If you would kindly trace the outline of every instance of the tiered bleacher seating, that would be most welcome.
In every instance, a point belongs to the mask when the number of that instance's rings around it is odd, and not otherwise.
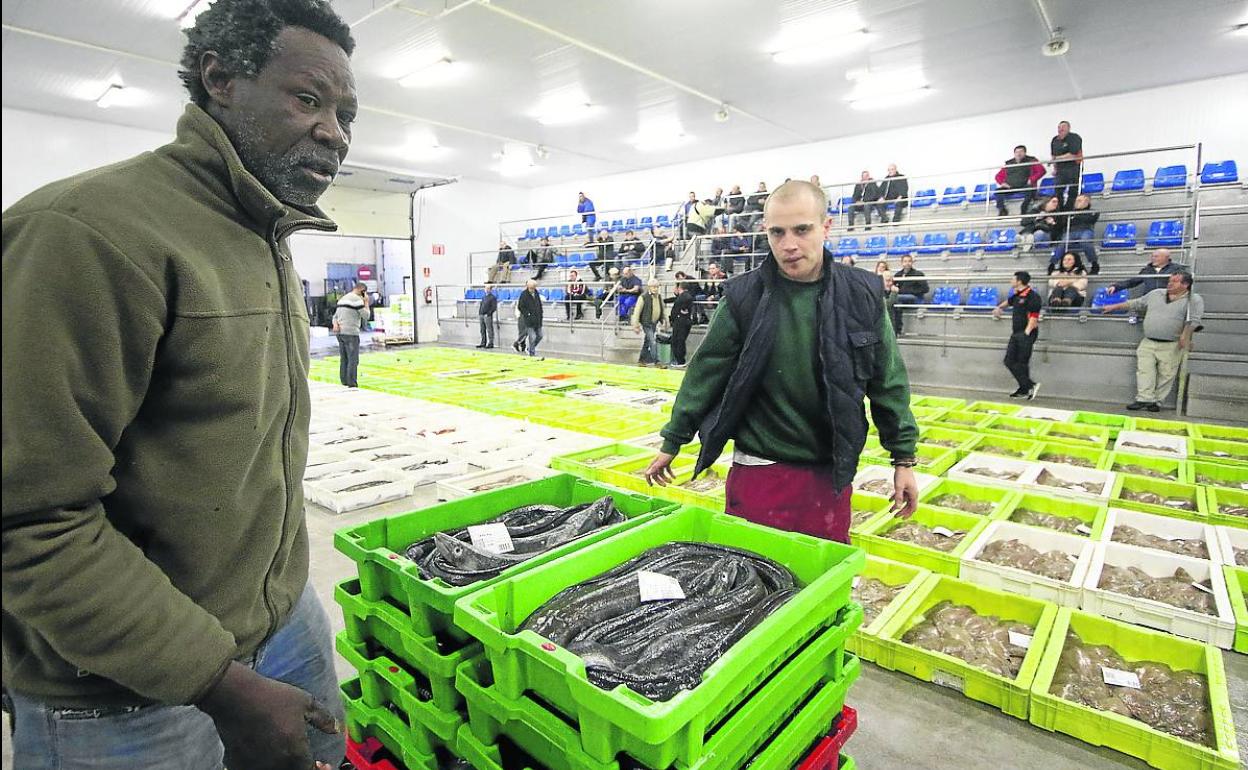
[[[917,191],[913,197],[911,207],[915,209],[927,208],[932,206],[936,203],[937,197],[936,190],[932,188]]]
[[[1201,184],[1216,184],[1233,183],[1238,181],[1237,165],[1235,160],[1226,160],[1206,163],[1201,173]]]
[[[988,242],[984,247],[984,251],[994,253],[1011,251],[1016,247],[1018,234],[1016,230],[1012,229],[992,229],[988,235]]]
[[[1102,194],[1105,188],[1105,181],[1104,174],[1100,172],[1084,173],[1081,180],[1081,192],[1091,195]]]
[[[1108,249],[1119,249],[1134,248],[1137,243],[1136,234],[1137,230],[1135,222],[1114,222],[1106,225],[1102,240],[1102,247]]]
[[[936,305],[955,306],[961,304],[961,292],[957,287],[947,286],[935,288],[932,297],[931,304]]]
[[[949,236],[944,233],[928,233],[924,235],[923,244],[916,249],[917,253],[922,254],[938,254],[950,248],[950,243]]]
[[[1182,245],[1184,228],[1182,220],[1163,220],[1150,223],[1148,234],[1145,241],[1146,245],[1150,247],[1176,247]]]
[[[913,253],[918,250],[918,243],[916,234],[902,234],[894,237],[892,245],[887,250],[887,254],[891,256],[900,256]]]
[[[1037,194],[1040,199],[1048,198],[1054,195],[1056,190],[1056,183],[1054,177],[1045,177],[1040,180],[1037,189]]]
[[[1154,190],[1162,189],[1181,188],[1186,186],[1187,169],[1184,164],[1159,167],[1154,174],[1153,186]]]
[[[1111,188],[1113,192],[1126,192],[1143,191],[1145,184],[1145,177],[1143,169],[1120,170],[1115,174]]]
[[[970,253],[982,249],[985,243],[985,241],[982,233],[978,231],[961,231],[956,234],[954,244],[948,249],[952,253]]]
[[[960,186],[952,187],[945,187],[944,192],[939,200],[939,206],[962,205],[966,200],[966,190],[965,186]]]
[[[880,235],[868,237],[865,243],[858,251],[859,256],[868,257],[875,257],[883,255],[887,249],[887,241],[885,236]]]
[[[858,237],[842,237],[835,248],[834,253],[836,257],[854,256],[859,253],[860,243]]]
[[[997,288],[993,286],[974,286],[969,288],[966,302],[966,306],[992,308],[999,304],[999,293]]]
[[[980,203],[984,203],[988,201],[990,197],[994,195],[998,188],[998,186],[995,182],[990,184],[977,184],[974,189],[968,200],[971,204]]]

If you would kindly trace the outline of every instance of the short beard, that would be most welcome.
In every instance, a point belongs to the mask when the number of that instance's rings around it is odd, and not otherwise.
[[[328,187],[309,180],[303,172],[300,162],[316,158],[321,155],[314,147],[304,143],[297,144],[284,154],[276,155],[262,149],[265,142],[265,130],[251,114],[241,117],[231,133],[233,143],[243,165],[263,186],[279,200],[290,205],[305,207],[313,207]]]

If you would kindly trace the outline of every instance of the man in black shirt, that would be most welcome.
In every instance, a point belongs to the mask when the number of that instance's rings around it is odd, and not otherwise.
[[[1070,122],[1063,120],[1058,124],[1057,133],[1051,140],[1052,165],[1056,184],[1055,194],[1061,199],[1063,211],[1073,208],[1074,199],[1078,192],[1083,156],[1082,140],[1079,134],[1070,132]]]
[[[1042,308],[1042,299],[1030,286],[1031,275],[1026,271],[1016,271],[1012,283],[1013,293],[993,310],[993,318],[1001,318],[1004,306],[1012,307],[1012,330],[1004,360],[1005,365],[1020,386],[1009,397],[1034,399],[1041,384],[1031,379],[1029,365],[1033,347],[1038,334],[1039,315]]]
[[[902,221],[908,202],[908,181],[906,177],[900,174],[895,164],[889,164],[885,180],[880,185],[882,198],[885,202],[894,201],[894,210],[891,221],[895,223]],[[885,222],[889,221],[882,213],[881,221]]]
[[[479,305],[479,319],[481,343],[475,347],[482,349],[491,349],[495,347],[495,314],[497,310],[497,298],[494,294],[492,285],[487,284],[484,289],[485,294]]]
[[[874,181],[868,171],[863,171],[861,175],[861,181],[854,186],[853,199],[849,211],[848,231],[852,231],[854,227],[854,221],[856,213],[865,211],[866,223],[866,230],[871,230],[872,210],[878,214],[882,222],[887,222],[886,208],[885,204],[878,202],[882,195],[879,185]]]
[[[671,368],[684,368],[687,357],[687,339],[694,321],[694,295],[686,288],[686,284],[678,282],[673,289],[675,295],[669,317],[672,331],[671,336],[671,346],[673,363]]]

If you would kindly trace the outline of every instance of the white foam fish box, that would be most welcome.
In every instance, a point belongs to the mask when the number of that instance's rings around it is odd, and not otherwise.
[[[309,446],[317,446],[339,448],[344,444],[370,439],[370,432],[351,425],[342,425],[336,429],[327,429],[309,434]]]
[[[338,477],[323,483],[315,481],[304,482],[305,496],[314,502],[336,513],[343,513],[404,498],[412,494],[413,484],[398,474],[384,468],[374,468],[362,472]],[[370,485],[359,489],[353,488],[363,484]]]
[[[1052,602],[1059,606],[1077,608],[1081,605],[1083,587],[1095,548],[1095,543],[1083,537],[1002,520],[991,522],[973,542],[961,558],[959,578],[994,589]],[[984,561],[978,558],[986,546],[994,541],[1017,540],[1043,553],[1056,550],[1066,553],[1073,564],[1072,576],[1067,580],[1062,581],[1023,570]]]
[[[349,454],[343,451],[330,447],[321,446],[314,444],[310,444],[305,468],[309,469],[327,464],[351,459]]]
[[[891,484],[894,476],[894,470],[891,466],[877,465],[865,465],[860,467],[851,485],[858,490],[865,484],[877,479],[884,479]],[[920,495],[939,481],[939,477],[916,471],[914,474]]]
[[[1183,459],[1188,456],[1188,441],[1187,437],[1141,431],[1125,430],[1119,433],[1115,443],[1115,450],[1132,453]]]
[[[303,480],[305,484],[312,482],[323,484],[329,483],[339,478],[365,473],[372,469],[368,464],[352,459],[342,459],[336,461],[311,465],[305,469]]]
[[[1128,526],[1133,527],[1145,533],[1168,539],[1197,540],[1204,542],[1208,553],[1208,558],[1216,564],[1224,563],[1220,546],[1221,544],[1214,527],[1200,522],[1180,519],[1138,511],[1111,507],[1108,511],[1100,539],[1104,542],[1114,542],[1113,531],[1120,526]],[[1159,549],[1150,549],[1165,553],[1172,553]]]
[[[1082,608],[1091,613],[1203,641],[1225,649],[1231,648],[1235,631],[1235,621],[1221,566],[1211,561],[1193,558],[1111,542],[1096,543],[1092,561],[1083,590]],[[1122,568],[1134,566],[1154,577],[1173,577],[1177,568],[1182,568],[1197,582],[1208,580],[1211,584],[1217,615],[1210,615],[1173,606],[1159,601],[1115,593],[1098,587],[1105,563]]]
[[[1042,469],[1025,485],[1037,491],[1062,496],[1088,497],[1106,500],[1110,497],[1116,476],[1114,472],[1056,463],[1038,462]],[[1075,482],[1090,482],[1099,485],[1099,490],[1094,493],[1081,486],[1064,487],[1041,484],[1038,480],[1042,472],[1047,470],[1052,475]]]
[[[1071,422],[1075,415],[1074,411],[1031,406],[1027,406],[1012,415],[1013,417],[1046,420],[1056,422]]]
[[[564,381],[533,377],[519,377],[510,379],[490,381],[490,386],[530,392],[536,392],[567,387],[568,383]]]
[[[1218,539],[1220,556],[1223,563],[1236,566],[1235,555],[1235,549],[1248,551],[1248,530],[1230,526],[1215,526],[1214,530]]]
[[[531,482],[559,474],[552,469],[520,464],[506,466],[437,481],[437,495],[440,500],[452,500],[508,486]]]
[[[953,466],[946,474],[949,478],[954,478],[972,483],[1015,489],[1030,484],[1042,470],[1042,466],[1036,462],[976,452],[972,452]],[[985,468],[996,471],[1004,471],[1013,474],[1008,478],[997,478],[969,472],[971,468]]]
[[[412,456],[387,460],[376,463],[377,467],[385,468],[398,474],[412,483],[414,487],[433,483],[443,479],[464,475],[481,470],[480,466],[473,465],[452,453],[434,450],[425,452]]]

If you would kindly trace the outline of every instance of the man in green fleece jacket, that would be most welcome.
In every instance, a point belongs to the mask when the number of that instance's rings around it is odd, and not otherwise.
[[[766,202],[763,221],[773,258],[756,269],[729,280],[704,341],[691,360],[667,426],[663,429],[664,447],[645,472],[649,481],[663,485],[672,481],[671,463],[678,451],[699,432],[703,443],[694,476],[714,462],[730,438],[735,442],[734,463],[727,480],[726,511],[763,524],[849,542],[851,483],[868,430],[862,399],[868,397],[881,444],[891,452],[895,468],[893,512],[908,517],[917,506],[917,487],[913,473],[918,429],[909,407],[908,381],[885,308],[878,276],[836,263],[824,246],[831,223],[823,190],[807,182],[790,181],[778,188]]]
[[[189,31],[180,74],[191,95],[173,143],[138,157],[49,185],[19,201],[3,214],[3,681],[13,700],[15,766],[28,768],[285,768],[338,767],[344,749],[327,616],[308,585],[308,541],[300,482],[307,455],[309,322],[286,239],[299,229],[335,230],[316,204],[346,156],[357,105],[349,58],[355,43],[326,0],[216,0]],[[44,312],[51,296],[58,312]]]

